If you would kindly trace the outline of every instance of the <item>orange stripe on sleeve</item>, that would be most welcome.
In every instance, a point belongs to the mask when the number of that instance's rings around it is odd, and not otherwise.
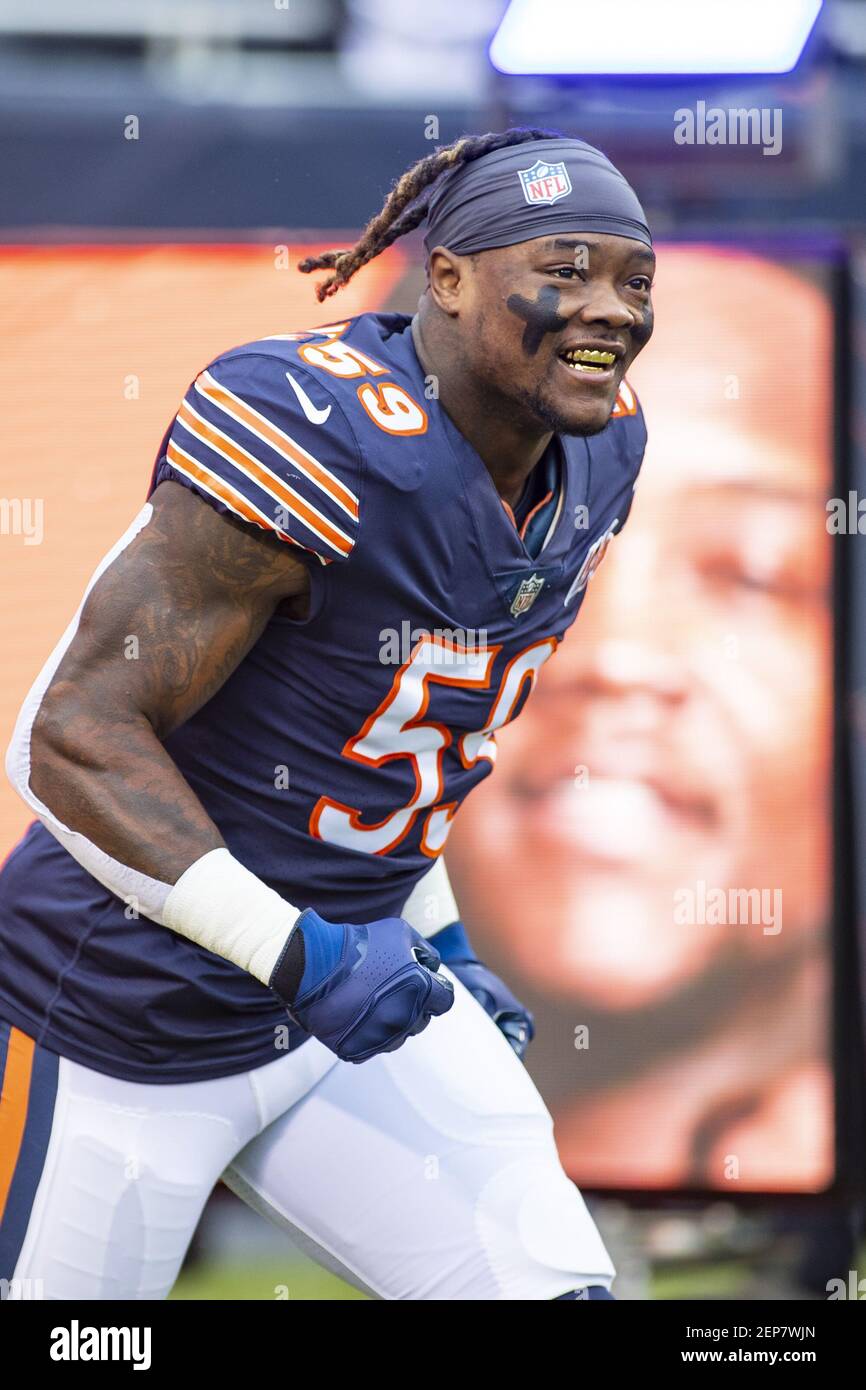
[[[166,451],[166,457],[170,463],[204,486],[234,511],[245,519],[263,528],[275,531],[285,540],[293,540],[244,499],[242,494],[236,491],[219,476],[198,463],[192,456],[181,450],[170,439]]]
[[[195,385],[202,395],[230,416],[265,439],[268,443],[305,473],[355,520],[359,518],[358,498],[340,480],[299,444],[239,398],[221,386],[206,371],[197,378]]]
[[[177,413],[177,420],[208,446],[225,457],[286,509],[304,523],[316,535],[344,557],[350,554],[353,543],[349,537],[302,498],[291,488],[221,431],[196,414],[183,402]]]
[[[166,451],[166,459],[175,469],[199,484],[209,493],[225,503],[236,514],[266,530],[271,530],[283,541],[312,554],[324,565],[332,563],[310,547],[305,546],[280,528],[219,476],[199,463],[170,439]]]

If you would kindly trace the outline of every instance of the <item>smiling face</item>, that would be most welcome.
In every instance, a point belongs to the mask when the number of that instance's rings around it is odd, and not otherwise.
[[[606,427],[623,375],[651,335],[653,326],[651,290],[655,262],[653,253],[639,241],[612,235],[562,233],[461,257],[437,247],[431,254],[430,269],[431,287],[439,307],[458,321],[462,369],[468,370],[490,399],[501,401],[511,417],[530,428],[544,428],[566,434],[591,435]]]
[[[830,656],[829,563],[825,503],[829,474],[829,385],[813,364],[831,356],[827,303],[812,286],[766,261],[671,250],[665,254],[663,332],[636,372],[635,384],[648,415],[650,440],[631,519],[589,587],[585,607],[514,725],[500,732],[496,773],[462,807],[449,843],[448,859],[465,919],[488,924],[491,953],[543,990],[588,999],[601,1008],[627,1009],[667,999],[729,952],[766,961],[822,922],[826,911],[829,842]],[[783,930],[779,937],[747,925],[681,924],[673,910],[674,892],[703,880],[708,886],[758,888],[782,892]],[[710,306],[704,322],[693,315],[698,303]]]

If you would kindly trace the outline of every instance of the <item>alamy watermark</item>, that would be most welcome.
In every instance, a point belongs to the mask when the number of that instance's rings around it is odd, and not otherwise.
[[[24,545],[40,545],[44,538],[44,498],[0,498],[0,535],[9,535],[24,536]]]
[[[420,641],[428,640],[431,645],[430,665],[448,665],[461,663],[469,656],[476,656],[488,648],[487,629],[435,629],[413,628],[409,620],[404,620],[398,628],[383,628],[379,634],[379,662],[385,665],[405,665],[411,660],[413,652]]]
[[[698,880],[694,886],[678,888],[674,892],[674,921],[676,925],[762,925],[763,935],[778,935],[782,929],[782,890],[778,888],[731,888],[709,887],[705,880]]]
[[[68,1326],[59,1325],[52,1329],[49,1356],[53,1361],[132,1361],[133,1370],[148,1370],[151,1365],[151,1327],[116,1326],[112,1327],[82,1325],[77,1318]]]
[[[827,532],[831,535],[866,535],[866,497],[861,498],[857,491],[852,489],[848,491],[847,498],[835,497],[829,498],[826,503],[827,518],[826,523]]]
[[[679,108],[674,113],[674,142],[680,145],[760,145],[764,156],[776,156],[782,151],[782,108],[732,108],[708,107],[706,101],[698,100],[693,108]]]
[[[40,1278],[0,1278],[0,1301],[12,1300],[17,1301],[40,1301],[44,1299],[44,1281]]]

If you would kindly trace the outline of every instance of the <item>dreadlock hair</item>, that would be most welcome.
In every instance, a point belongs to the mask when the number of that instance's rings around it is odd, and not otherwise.
[[[303,274],[322,269],[332,269],[334,273],[316,286],[317,299],[322,302],[347,283],[362,266],[377,256],[397,239],[418,227],[427,214],[435,183],[442,174],[499,149],[538,139],[559,136],[559,132],[518,126],[504,132],[462,137],[450,145],[437,147],[433,153],[423,158],[403,173],[393,186],[380,211],[368,223],[354,248],[329,250],[315,257],[306,257],[297,267]]]

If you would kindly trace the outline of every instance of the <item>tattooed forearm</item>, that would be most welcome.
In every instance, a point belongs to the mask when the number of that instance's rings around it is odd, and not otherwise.
[[[154,516],[97,582],[85,606],[80,626],[47,691],[32,727],[30,788],[64,825],[81,833],[115,859],[153,877],[172,884],[195,859],[224,843],[221,835],[159,741],[198,710],[218,690],[257,640],[277,604],[288,599],[302,606],[310,584],[306,568],[284,544],[222,516],[178,484],[163,483],[153,494]]]

